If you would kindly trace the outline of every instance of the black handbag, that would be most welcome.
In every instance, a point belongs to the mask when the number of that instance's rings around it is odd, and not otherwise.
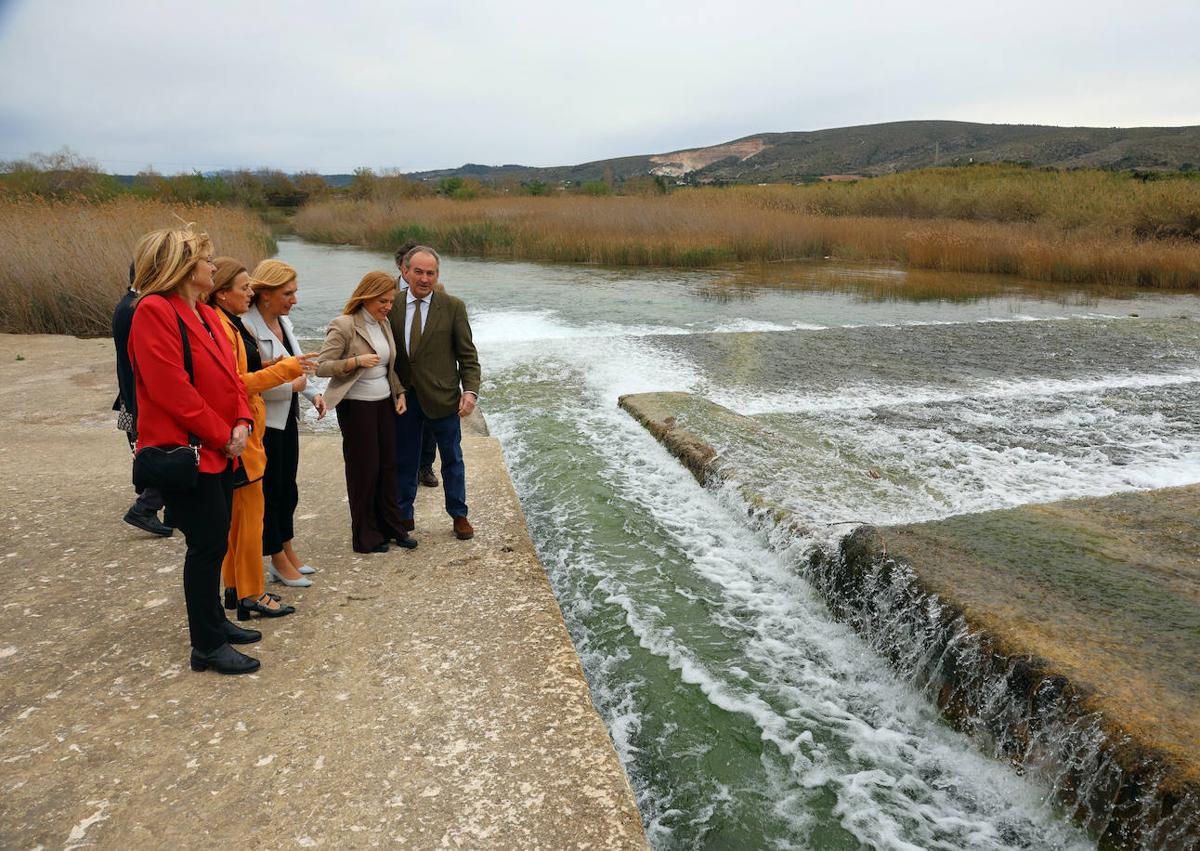
[[[187,445],[146,446],[139,449],[134,455],[132,476],[134,487],[140,491],[148,487],[169,490],[191,489],[198,481],[201,440],[189,432]],[[181,335],[184,364],[190,383],[194,384],[194,375],[189,338],[182,318],[175,314]]]
[[[194,487],[198,479],[199,469],[199,444],[168,446],[149,446],[141,448],[136,452],[133,463],[133,484],[139,491],[148,487],[162,490],[185,490]]]

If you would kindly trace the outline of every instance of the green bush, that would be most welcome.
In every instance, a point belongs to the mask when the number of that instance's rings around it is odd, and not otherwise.
[[[602,180],[591,180],[583,183],[580,188],[581,193],[591,196],[605,196],[611,194],[612,188],[609,184]]]
[[[404,223],[388,231],[384,240],[384,245],[401,245],[406,242],[411,241],[423,244],[429,244],[436,240],[435,232],[417,223]]]

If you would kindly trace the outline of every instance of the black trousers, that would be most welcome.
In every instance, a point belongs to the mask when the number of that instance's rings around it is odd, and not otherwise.
[[[390,398],[377,401],[343,400],[336,407],[341,432],[346,481],[352,528],[352,545],[355,552],[366,553],[387,540],[402,536],[402,522],[395,487],[395,407]]]
[[[231,514],[233,492],[231,471],[227,468],[223,473],[200,473],[195,487],[185,490],[162,490],[163,498],[176,526],[184,533],[187,548],[184,561],[183,584],[191,646],[202,652],[211,652],[227,641],[224,631],[225,616],[220,600],[220,578],[222,561],[226,553]]]
[[[263,554],[270,556],[282,551],[283,544],[294,537],[293,517],[298,503],[298,492],[297,481],[299,453],[298,422],[294,413],[289,415],[284,429],[265,428],[263,440],[266,457],[266,464],[263,479],[264,503],[263,536]]]

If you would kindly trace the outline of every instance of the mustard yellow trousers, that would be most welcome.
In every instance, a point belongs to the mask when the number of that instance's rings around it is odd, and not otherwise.
[[[227,551],[222,564],[222,582],[226,588],[235,588],[238,599],[256,598],[262,595],[265,587],[262,548],[264,506],[263,485],[261,479],[234,490]]]

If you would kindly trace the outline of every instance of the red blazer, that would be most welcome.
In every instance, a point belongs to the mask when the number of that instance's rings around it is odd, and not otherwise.
[[[216,312],[204,303],[196,306],[214,335],[209,333],[183,299],[174,292],[165,298],[153,294],[138,299],[127,350],[134,367],[136,389],[138,446],[187,444],[189,431],[201,439],[200,472],[217,474],[225,469],[229,460],[223,451],[238,420],[253,423],[242,379],[237,374],[233,354]],[[176,316],[183,318],[191,348],[195,385],[190,384],[184,365],[181,337]]]

